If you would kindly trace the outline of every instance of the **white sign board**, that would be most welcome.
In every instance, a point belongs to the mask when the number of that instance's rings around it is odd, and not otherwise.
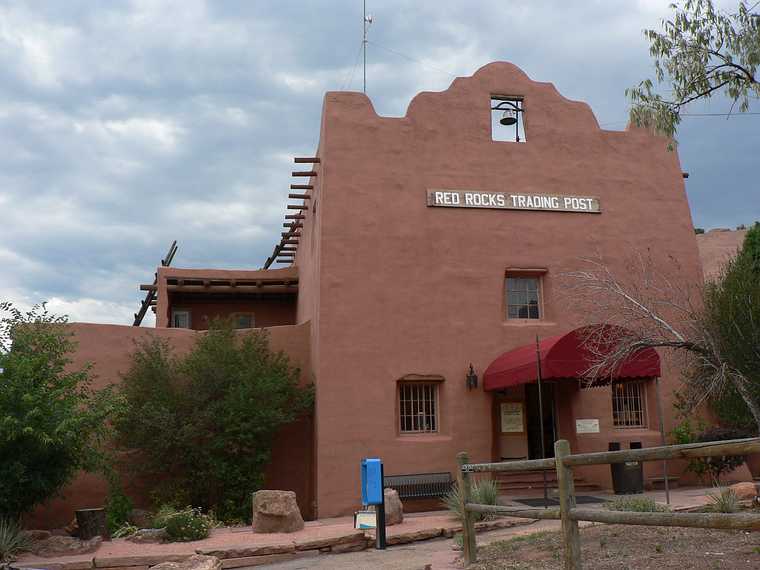
[[[576,434],[593,433],[600,433],[599,419],[576,419]]]
[[[589,196],[504,192],[465,190],[427,189],[427,205],[431,207],[474,208],[545,211],[588,213],[601,213],[598,197]]]
[[[524,431],[523,406],[522,402],[502,402],[500,406],[501,424],[501,433],[521,433]]]

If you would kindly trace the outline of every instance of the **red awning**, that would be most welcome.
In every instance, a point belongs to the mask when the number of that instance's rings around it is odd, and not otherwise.
[[[565,334],[546,338],[539,342],[542,380],[573,378],[580,378],[590,368],[592,358],[582,342],[586,336],[586,330],[582,328]],[[484,374],[484,390],[499,390],[522,384],[537,381],[536,345],[533,343],[505,352],[489,365]],[[656,350],[648,347],[627,360],[615,373],[610,380],[653,377],[660,377],[660,360]]]

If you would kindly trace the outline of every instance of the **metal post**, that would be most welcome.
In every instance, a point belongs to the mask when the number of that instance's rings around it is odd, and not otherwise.
[[[386,519],[384,501],[384,488],[382,500],[375,508],[376,512],[376,550],[382,550],[386,549]],[[384,466],[381,462],[380,469],[380,481],[384,481]]]
[[[661,437],[661,445],[665,446],[666,442],[664,426],[663,411],[662,406],[660,384],[660,377],[655,378],[657,407],[659,422],[659,426]],[[664,484],[666,499],[666,504],[670,506],[670,498],[667,460],[663,460],[663,466]]]
[[[477,561],[477,552],[473,514],[466,509],[466,504],[471,501],[471,494],[470,473],[467,471],[463,471],[462,467],[470,462],[466,452],[460,452],[457,456],[458,465],[457,474],[457,482],[463,519],[463,547],[465,562],[466,566]]]
[[[572,469],[564,465],[563,459],[570,454],[570,447],[567,440],[558,440],[554,446],[557,477],[559,490],[560,510],[565,556],[564,566],[565,570],[581,570],[582,566],[581,560],[580,539],[578,522],[570,518],[570,511],[576,507],[573,474]]]
[[[540,422],[541,454],[542,459],[546,459],[545,444],[544,421],[543,407],[542,386],[541,356],[540,356],[539,338],[536,334],[536,348],[537,370],[537,378]],[[546,470],[542,469],[544,501],[544,507],[548,509],[548,487]]]

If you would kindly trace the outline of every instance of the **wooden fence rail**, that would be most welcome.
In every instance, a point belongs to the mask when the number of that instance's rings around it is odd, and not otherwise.
[[[571,454],[569,443],[565,440],[555,441],[555,457],[551,459],[532,460],[497,463],[470,464],[466,453],[457,454],[459,467],[457,474],[463,518],[463,539],[465,561],[468,565],[476,561],[477,555],[474,527],[474,513],[483,513],[533,519],[561,519],[564,547],[564,570],[580,570],[582,566],[578,521],[585,521],[615,524],[654,526],[673,526],[699,528],[738,529],[760,530],[760,514],[742,513],[725,514],[721,513],[636,512],[578,509],[576,505],[572,468],[577,466],[675,459],[686,459],[733,455],[744,455],[760,452],[760,437],[728,441],[700,443],[595,453]],[[560,508],[545,509],[486,505],[472,503],[470,474],[474,472],[515,472],[556,468]]]

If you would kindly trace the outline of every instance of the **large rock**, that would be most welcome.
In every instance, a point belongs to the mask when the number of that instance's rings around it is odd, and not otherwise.
[[[252,523],[253,531],[257,533],[289,533],[304,529],[304,523],[296,501],[296,494],[291,491],[269,490],[262,490],[253,493],[253,510]]]
[[[729,488],[734,491],[738,498],[742,500],[749,499],[754,499],[758,495],[756,487],[754,483],[750,482],[741,482],[731,485]]]
[[[81,540],[74,537],[53,535],[44,540],[35,541],[32,545],[29,550],[33,553],[41,557],[52,557],[83,554],[93,552],[98,549],[102,542],[100,535],[88,540]]]
[[[403,506],[397,491],[393,489],[387,488],[384,491],[384,501],[386,520],[386,526],[387,526],[403,523]]]
[[[161,543],[167,540],[167,533],[165,528],[156,529],[152,528],[144,528],[137,531],[125,540],[136,543]]]
[[[180,562],[165,562],[152,566],[151,570],[155,569],[158,570],[222,570],[222,564],[218,557],[196,554]]]

